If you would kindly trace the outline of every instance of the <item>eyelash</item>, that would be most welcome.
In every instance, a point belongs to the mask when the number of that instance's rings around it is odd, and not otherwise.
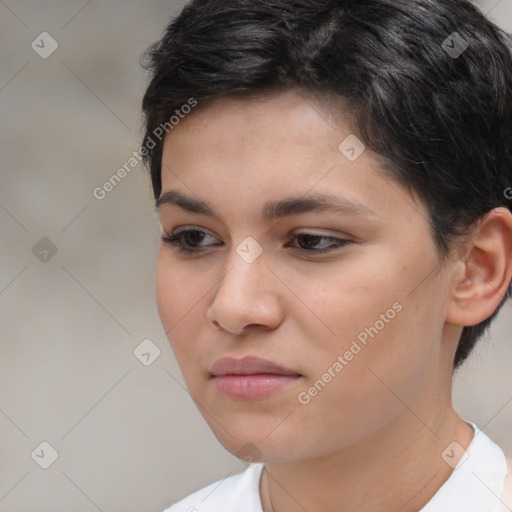
[[[184,254],[200,253],[204,249],[193,249],[183,246],[181,240],[183,237],[192,233],[201,233],[205,235],[210,236],[206,231],[195,229],[187,229],[179,232],[173,235],[165,235],[161,236],[162,241],[181,253]],[[298,247],[294,247],[303,253],[314,254],[325,254],[337,251],[341,248],[350,243],[350,241],[348,240],[325,235],[321,235],[310,233],[299,233],[294,236],[294,240],[301,236],[307,236],[320,239],[326,239],[334,242],[337,248],[314,250],[305,249]],[[216,246],[221,244],[212,244]]]

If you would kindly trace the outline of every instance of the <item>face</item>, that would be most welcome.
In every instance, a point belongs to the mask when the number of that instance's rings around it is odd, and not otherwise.
[[[224,448],[236,455],[252,450],[266,462],[312,459],[358,444],[395,421],[417,421],[404,402],[419,415],[430,410],[449,371],[454,349],[446,350],[445,314],[449,287],[445,266],[441,266],[429,229],[427,211],[406,189],[380,171],[378,157],[367,149],[361,153],[353,138],[339,146],[353,131],[341,118],[334,122],[323,107],[288,90],[260,100],[222,99],[199,106],[166,137],[162,165],[162,194],[159,209],[162,237],[176,236],[174,245],[161,239],[157,267],[157,303],[161,320],[192,398]],[[241,359],[249,356],[264,359],[285,368],[291,375],[276,375],[273,370],[252,366],[252,377],[228,368],[224,377],[214,365],[221,358]],[[322,196],[337,203],[333,206],[313,202]]]

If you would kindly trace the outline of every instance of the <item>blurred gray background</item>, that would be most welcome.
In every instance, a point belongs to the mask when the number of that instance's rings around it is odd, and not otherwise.
[[[159,320],[154,298],[154,271],[159,231],[147,173],[140,163],[101,201],[92,196],[94,188],[102,186],[139,148],[141,140],[140,102],[147,82],[138,57],[159,36],[169,20],[185,4],[180,0],[0,0],[0,236],[0,352],[0,512],[160,511],[191,491],[247,467],[221,447],[190,400]],[[498,321],[456,380],[455,403],[462,417],[473,421],[512,455],[512,305],[508,303]],[[512,0],[482,1],[482,9],[496,22],[512,32]]]

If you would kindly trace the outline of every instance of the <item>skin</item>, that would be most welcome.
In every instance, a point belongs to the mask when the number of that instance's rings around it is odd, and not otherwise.
[[[402,186],[381,172],[379,157],[367,149],[352,163],[337,148],[352,131],[347,120],[330,118],[323,102],[307,100],[293,91],[285,91],[257,100],[225,98],[202,104],[176,126],[165,140],[162,164],[163,193],[174,190],[210,203],[220,216],[216,219],[164,203],[159,209],[162,236],[189,225],[211,235],[196,243],[205,251],[189,256],[160,241],[156,278],[158,311],[190,394],[220,443],[234,455],[249,442],[256,447],[266,465],[259,487],[264,512],[416,511],[426,504],[453,471],[440,455],[453,440],[467,449],[474,431],[454,412],[451,401],[452,363],[462,326],[481,322],[497,308],[512,276],[512,214],[502,207],[485,216],[478,230],[443,264],[428,228],[426,208]],[[208,372],[214,361],[225,356],[240,358],[248,355],[269,359],[302,375],[300,379],[265,400],[239,401],[220,395]],[[267,222],[260,213],[266,201],[325,192],[361,203],[376,213],[368,216],[351,213],[307,212]],[[348,348],[359,333],[371,326],[397,301],[403,308],[306,406],[298,401],[298,393],[307,391]],[[300,247],[317,249],[331,245],[331,239],[318,239],[309,246],[293,237],[298,232],[348,239],[349,243],[326,255],[301,252]],[[236,248],[249,235],[258,241],[264,252],[250,265],[236,253]]]

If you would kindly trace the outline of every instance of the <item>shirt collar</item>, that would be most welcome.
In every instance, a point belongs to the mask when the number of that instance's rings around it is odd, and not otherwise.
[[[503,451],[482,431],[474,423],[466,422],[474,429],[474,436],[467,449],[449,477],[432,498],[419,512],[496,512],[500,511],[502,493],[507,470],[507,462]],[[250,504],[256,512],[262,512],[259,494],[259,481],[264,464],[260,463],[253,463],[251,470],[254,474],[255,493],[256,501]],[[443,453],[446,461],[451,454],[451,450],[457,452],[457,446],[450,446]],[[460,444],[458,449],[463,450]]]
[[[482,431],[474,423],[468,422],[473,428],[475,433],[471,442],[450,476],[428,503],[420,512],[496,512],[499,508],[501,503],[500,499],[507,470],[507,464],[505,456],[501,448],[497,445]]]

